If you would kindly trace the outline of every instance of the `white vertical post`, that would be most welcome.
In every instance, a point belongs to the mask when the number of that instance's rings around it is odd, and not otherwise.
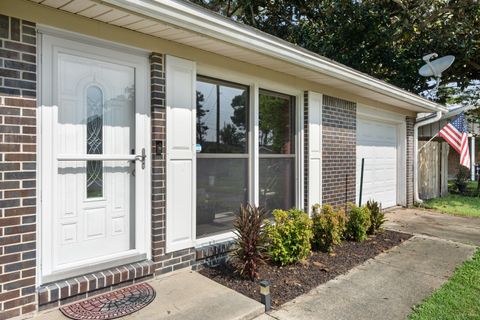
[[[310,210],[314,204],[322,204],[322,103],[323,96],[321,94],[313,92],[309,92],[308,101],[309,105],[308,113],[309,131],[308,129],[309,139],[309,156],[309,167],[308,194],[309,206],[308,210]]]
[[[250,197],[250,201],[253,205],[258,206],[259,204],[259,158],[258,160],[259,152],[259,87],[257,83],[250,85],[250,117],[249,122],[251,127],[250,132],[250,147],[249,145],[250,153],[250,157],[249,162],[250,172],[249,176],[251,177],[249,187],[250,191],[249,193]]]
[[[476,180],[475,168],[476,158],[476,151],[475,140],[475,136],[472,136],[471,138],[471,142],[470,146],[471,148],[470,152],[471,160],[471,180],[474,181]]]

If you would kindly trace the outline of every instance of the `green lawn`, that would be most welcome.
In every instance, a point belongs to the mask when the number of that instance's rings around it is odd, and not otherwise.
[[[409,317],[410,320],[424,320],[429,319],[433,320],[480,319],[480,248],[475,254],[472,260],[467,261],[457,269],[451,279],[431,296],[424,301],[421,305],[415,307],[413,312]]]
[[[456,194],[449,194],[448,196],[440,198],[431,199],[424,202],[424,206],[430,209],[434,209],[441,212],[450,214],[467,216],[480,217],[480,197],[474,197],[464,196]]]

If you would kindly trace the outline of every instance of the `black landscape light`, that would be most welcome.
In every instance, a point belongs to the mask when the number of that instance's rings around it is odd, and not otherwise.
[[[271,301],[270,286],[270,282],[267,280],[262,280],[260,283],[260,289],[261,301],[265,306],[265,312],[269,311],[271,308]]]

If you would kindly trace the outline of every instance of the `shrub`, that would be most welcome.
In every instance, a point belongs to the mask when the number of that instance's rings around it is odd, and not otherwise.
[[[264,221],[267,216],[265,209],[254,207],[249,204],[245,206],[241,206],[239,211],[236,215],[236,218],[234,224],[235,233],[238,237],[235,241],[235,249],[232,254],[237,271],[241,276],[249,278],[253,280],[258,277],[258,270],[259,266],[263,261],[263,253],[265,249],[265,238]]]
[[[315,248],[330,252],[332,251],[334,245],[341,243],[341,241],[344,235],[346,224],[346,216],[343,210],[340,209],[336,210],[330,205],[325,205],[320,209],[320,205],[314,205],[313,210],[312,222],[313,238],[312,242]]]
[[[347,227],[347,238],[359,242],[365,240],[367,237],[367,231],[370,226],[370,213],[368,207],[358,207],[350,203],[349,207],[349,211]]]
[[[381,208],[381,206],[377,201],[369,200],[366,205],[370,212],[370,220],[371,224],[367,232],[367,233],[371,235],[377,233],[378,231],[385,221],[385,216]]]
[[[466,193],[468,183],[470,176],[470,172],[467,168],[463,166],[459,166],[458,171],[455,177],[455,186],[457,187],[458,191],[462,195]]]
[[[274,210],[273,214],[274,222],[267,221],[266,232],[268,239],[268,245],[267,250],[271,260],[282,265],[293,263],[305,259],[309,254],[311,250],[311,241],[313,236],[312,229],[312,222],[306,213],[300,210],[292,209],[288,211],[280,210]]]

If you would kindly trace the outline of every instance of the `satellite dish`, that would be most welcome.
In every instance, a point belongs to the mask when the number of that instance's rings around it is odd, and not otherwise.
[[[423,60],[427,63],[419,69],[419,74],[424,77],[431,77],[440,78],[443,71],[447,70],[451,66],[455,59],[455,56],[449,55],[430,61],[432,58],[436,58],[438,56],[436,53],[432,53],[423,57]]]
[[[442,72],[443,72],[451,66],[455,59],[454,55],[448,55],[434,60],[430,60],[433,58],[437,58],[439,54],[435,53],[430,53],[432,54],[425,55],[422,59],[427,63],[419,69],[419,74],[424,77],[435,77],[436,81],[435,89],[437,92],[441,81]]]

